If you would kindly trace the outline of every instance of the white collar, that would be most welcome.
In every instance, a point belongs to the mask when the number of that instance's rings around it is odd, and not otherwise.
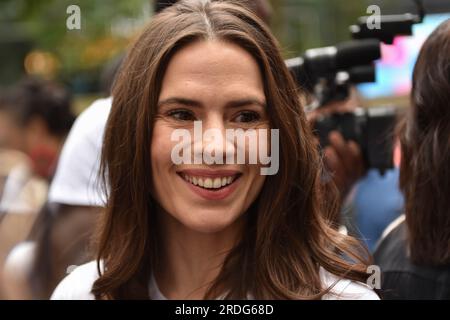
[[[156,282],[156,280],[153,273],[151,275],[149,286],[149,298],[152,300],[167,300],[167,299],[161,292]]]
[[[149,298],[152,300],[168,300],[162,293],[159,288],[157,284],[156,280],[153,273],[152,273],[150,278],[149,287]],[[247,295],[247,300],[254,300],[254,297],[250,294]],[[223,296],[221,297],[219,297],[218,300],[223,300]]]

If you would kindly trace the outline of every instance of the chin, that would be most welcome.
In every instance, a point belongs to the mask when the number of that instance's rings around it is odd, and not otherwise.
[[[221,213],[215,212],[213,213],[209,212],[204,214],[196,214],[196,217],[193,217],[184,223],[186,227],[194,231],[201,233],[209,234],[214,233],[218,233],[224,230],[233,225],[236,220],[229,216],[229,212],[225,212]],[[223,218],[228,214],[229,218]]]

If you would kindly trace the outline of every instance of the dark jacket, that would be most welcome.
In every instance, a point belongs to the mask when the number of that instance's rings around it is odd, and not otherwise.
[[[450,299],[450,266],[434,267],[421,266],[413,264],[409,259],[407,239],[407,227],[405,222],[403,221],[384,237],[374,253],[375,262],[381,269],[382,275],[381,290],[383,299]]]

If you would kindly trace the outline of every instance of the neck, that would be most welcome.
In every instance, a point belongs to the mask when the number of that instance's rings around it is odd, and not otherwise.
[[[229,251],[233,248],[241,233],[243,222],[243,216],[232,225],[223,230],[213,233],[202,233],[188,228],[175,219],[169,214],[160,212],[158,224],[160,231],[160,246],[161,258],[160,262],[154,271],[155,278],[158,286],[162,294],[168,299],[202,299],[213,281],[215,280],[219,273],[226,257]]]

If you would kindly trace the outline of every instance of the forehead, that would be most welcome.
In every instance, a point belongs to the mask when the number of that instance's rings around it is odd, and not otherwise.
[[[244,93],[252,93],[258,95],[264,94],[264,87],[261,73],[258,64],[252,55],[238,45],[229,42],[213,40],[201,40],[188,45],[174,54],[168,66],[163,79],[160,98],[164,98],[171,94],[178,94],[182,93],[188,95],[212,95],[243,92]]]

